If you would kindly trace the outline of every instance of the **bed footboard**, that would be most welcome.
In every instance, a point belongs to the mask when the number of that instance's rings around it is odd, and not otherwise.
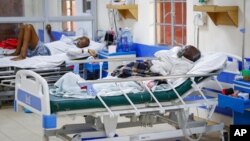
[[[28,70],[21,70],[17,72],[16,77],[15,97],[15,109],[17,112],[20,108],[19,107],[20,105],[39,115],[50,115],[50,110],[49,93],[49,89],[46,80],[36,73],[32,71]]]

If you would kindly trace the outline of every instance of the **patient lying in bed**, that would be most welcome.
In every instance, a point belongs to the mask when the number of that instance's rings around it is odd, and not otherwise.
[[[40,41],[37,35],[33,26],[34,25],[28,24],[20,26],[20,29],[18,37],[18,42],[16,50],[14,53],[8,55],[18,56],[11,59],[16,61],[24,59],[27,57],[40,56],[38,55],[44,56],[48,55],[52,55],[55,53],[59,53],[54,51],[56,50],[50,50],[52,49],[50,43],[45,44]],[[67,48],[79,48],[81,53],[87,53],[93,56],[96,56],[96,52],[94,50],[90,49],[84,49],[89,46],[90,42],[89,38],[84,36],[69,41],[68,44]],[[60,51],[66,51],[64,50],[66,49],[62,50]]]
[[[175,47],[169,50],[165,50],[159,51],[154,54],[158,59],[159,60],[153,60],[142,62],[132,62],[126,65],[121,66],[117,67],[117,69],[113,71],[112,76],[116,76],[120,78],[124,78],[132,76],[155,76],[164,75],[162,76],[171,75],[178,75],[185,74],[193,67],[194,63],[195,62],[199,59],[201,55],[199,50],[192,46],[190,45],[183,48],[179,47]]]

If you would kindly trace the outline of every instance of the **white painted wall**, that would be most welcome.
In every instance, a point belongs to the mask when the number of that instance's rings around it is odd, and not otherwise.
[[[199,39],[199,46],[203,53],[204,52],[209,52],[211,51],[232,53],[233,54],[241,56],[242,48],[243,44],[242,39],[243,41],[243,34],[239,31],[243,26],[243,0],[208,0],[210,1],[206,4],[225,6],[239,6],[239,27],[230,26],[226,26],[222,25],[216,26],[215,25],[209,17],[207,17],[207,25],[203,27],[200,28]],[[193,9],[193,5],[196,4],[196,0],[187,0],[187,8],[188,12],[187,17],[187,34],[188,32],[187,39],[187,43],[190,44],[194,44],[194,29],[193,20],[194,14]],[[249,31],[250,25],[249,23],[250,17],[247,13],[249,13],[250,11],[250,1],[246,0],[246,19],[246,29],[247,29],[245,45],[246,50],[245,52],[246,56],[250,56],[250,40],[248,40],[250,36],[250,32]]]
[[[239,27],[229,26],[222,26],[224,25],[215,26],[212,22],[210,18],[207,19],[207,25],[200,28],[200,42],[199,46],[202,52],[218,51],[230,53],[241,56],[243,34],[239,31],[242,27],[243,23],[242,21],[243,17],[243,0],[209,0],[208,4],[221,5],[229,6],[234,5],[239,6]],[[138,17],[139,17],[138,21],[130,20],[125,20],[118,23],[122,26],[127,26],[133,28],[134,40],[136,42],[146,44],[155,44],[154,27],[153,25],[154,21],[154,4],[151,2],[154,0],[137,0],[136,2],[138,5]],[[194,18],[193,5],[199,0],[187,0],[187,44],[194,44],[194,33],[193,16]],[[110,29],[108,17],[108,10],[106,9],[106,5],[110,0],[98,0],[98,28],[106,30]],[[246,31],[247,29],[246,35],[245,46],[246,50],[245,52],[246,56],[250,56],[250,30],[249,32],[250,26],[250,17],[248,13],[250,13],[250,1],[246,0]]]
[[[38,16],[42,16],[42,9],[41,4],[42,6],[42,1],[36,0],[25,0],[24,3],[24,15],[28,17]]]

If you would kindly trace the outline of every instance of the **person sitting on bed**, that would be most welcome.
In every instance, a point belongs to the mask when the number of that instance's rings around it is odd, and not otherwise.
[[[162,76],[171,75],[180,75],[185,74],[193,67],[194,63],[195,62],[200,58],[201,54],[199,50],[193,46],[192,45],[188,45],[183,48],[179,47],[174,47],[168,50],[161,50],[155,53],[154,56],[159,59],[157,60],[150,60],[142,62],[132,62],[126,65],[118,66],[111,74],[112,76],[116,76],[120,78],[125,78],[133,76],[139,76],[143,77],[148,76],[159,76],[164,75]]]
[[[23,24],[25,25],[21,25],[18,37],[18,42],[16,50],[14,53],[10,54],[12,56],[18,56],[11,59],[15,61],[24,59],[27,57],[40,56],[38,55],[45,56],[51,55],[51,52],[49,48],[45,44],[40,41],[33,26],[34,25],[28,24]],[[84,36],[76,39],[75,39],[71,45],[82,49],[82,53],[84,53],[84,51],[82,48],[88,47],[90,42],[88,37]],[[87,52],[91,55],[96,56],[96,54],[94,50],[88,49]],[[47,29],[48,31],[48,26]]]

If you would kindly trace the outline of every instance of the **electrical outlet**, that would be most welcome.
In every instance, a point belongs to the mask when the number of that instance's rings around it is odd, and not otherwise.
[[[195,12],[194,15],[194,25],[199,26],[204,26],[206,24],[206,20],[207,18],[205,13],[201,12]]]

